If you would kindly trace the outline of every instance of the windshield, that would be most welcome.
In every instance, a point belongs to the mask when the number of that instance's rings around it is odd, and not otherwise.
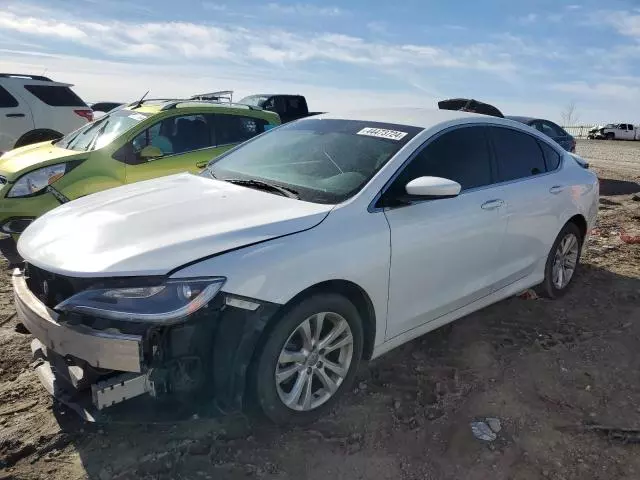
[[[298,192],[299,199],[319,203],[338,203],[352,196],[360,190],[393,155],[422,129],[410,126],[360,121],[311,119],[282,126],[247,143],[210,163],[206,174],[222,180],[257,180],[272,183]]]
[[[243,104],[258,107],[262,107],[263,103],[270,97],[263,95],[254,95],[243,98],[239,103]]]
[[[149,117],[150,114],[131,111],[132,110],[121,109],[113,111],[101,118],[80,128],[61,138],[55,145],[69,150],[86,151],[90,151],[101,148],[109,143],[131,128],[135,125]]]

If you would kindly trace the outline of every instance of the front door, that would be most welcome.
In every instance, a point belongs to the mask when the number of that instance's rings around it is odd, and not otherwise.
[[[437,176],[457,181],[462,187],[461,195],[453,198],[427,200],[384,208],[391,234],[391,258],[387,339],[394,337],[490,294],[493,288],[496,259],[506,224],[501,212],[502,201],[490,187],[493,181],[492,164],[487,141],[486,127],[468,126],[447,131],[425,146],[397,178],[384,195],[385,199],[402,198],[408,181],[421,176]]]
[[[170,117],[162,120],[135,136],[131,143],[132,159],[126,163],[126,182],[130,183],[172,174],[186,172],[198,173],[201,169],[200,165],[204,165],[214,157],[215,145],[213,130],[213,115],[204,114],[195,114]],[[148,146],[157,147],[159,155],[152,157],[142,158],[142,150]]]

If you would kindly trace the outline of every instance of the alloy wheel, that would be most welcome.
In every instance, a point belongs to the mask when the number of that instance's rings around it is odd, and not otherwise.
[[[280,353],[275,371],[276,388],[280,399],[288,408],[298,411],[307,411],[315,409],[326,402],[335,394],[347,375],[353,358],[354,340],[350,326],[345,318],[335,312],[320,312],[309,317],[299,324],[286,341]]]
[[[576,236],[572,233],[568,233],[561,241],[558,246],[555,255],[552,270],[552,279],[555,289],[562,290],[567,286],[571,280],[577,264],[579,252],[579,242]]]

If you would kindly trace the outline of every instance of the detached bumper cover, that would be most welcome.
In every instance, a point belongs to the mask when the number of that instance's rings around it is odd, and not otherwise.
[[[69,355],[83,360],[93,367],[97,368],[130,372],[142,372],[142,338],[136,335],[109,333],[80,326],[68,326],[58,323],[58,314],[44,305],[28,288],[24,275],[20,270],[15,269],[12,278],[15,304],[18,316],[25,326],[44,346],[62,356]]]

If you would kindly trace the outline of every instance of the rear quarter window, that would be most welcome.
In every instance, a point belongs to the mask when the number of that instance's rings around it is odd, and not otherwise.
[[[25,85],[24,88],[47,105],[61,107],[86,107],[85,102],[72,91],[69,87],[41,85]]]
[[[543,153],[547,171],[551,171],[555,170],[559,167],[561,158],[559,153],[549,145],[541,141],[538,142]]]

